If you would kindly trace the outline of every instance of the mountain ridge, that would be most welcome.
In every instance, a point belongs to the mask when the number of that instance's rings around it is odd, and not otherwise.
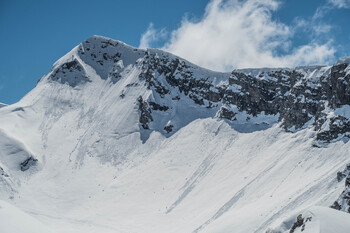
[[[331,98],[339,93],[331,93],[334,85],[339,85],[335,91],[344,91],[346,84],[336,83],[330,80],[332,76],[328,77],[332,72],[339,76],[341,72],[346,71],[348,66],[335,70],[338,67],[348,64],[346,58],[339,59],[334,66],[314,66],[298,67],[294,69],[276,68],[250,69],[235,70],[230,73],[221,73],[203,69],[185,60],[164,51],[155,49],[138,49],[116,40],[98,36],[93,36],[78,46],[53,65],[56,74],[49,75],[49,79],[63,83],[68,82],[73,88],[80,82],[91,82],[82,71],[81,61],[91,66],[102,79],[110,79],[113,83],[117,82],[119,73],[127,66],[142,63],[140,79],[145,79],[148,89],[154,89],[153,93],[163,98],[174,86],[180,93],[184,93],[198,105],[205,105],[210,108],[215,105],[222,105],[215,115],[232,121],[237,113],[230,105],[239,106],[238,112],[246,111],[248,115],[245,119],[254,118],[258,114],[264,114],[269,111],[269,115],[274,116],[281,113],[284,109],[278,108],[270,111],[276,105],[280,106],[287,102],[291,110],[278,117],[278,122],[283,122],[284,128],[291,131],[302,128],[313,117],[315,129],[320,131],[325,121],[325,114],[319,112],[326,110],[328,103],[333,108],[349,103],[348,99],[344,103],[334,104],[345,96],[342,92],[340,97],[332,102]],[[152,109],[148,105],[143,103],[142,124],[144,129],[149,128],[148,123],[152,123],[151,116],[145,118]],[[319,132],[316,138],[327,142],[339,139],[335,132]],[[58,73],[63,72],[65,77],[65,72],[57,68],[70,70],[71,67],[78,72],[80,76],[75,75],[73,80],[54,76]],[[307,101],[321,101],[321,104],[306,104],[297,107],[292,101],[296,102],[296,98],[303,98]],[[341,118],[346,129],[338,127],[336,131],[349,132],[349,122]],[[170,128],[177,122],[163,125],[163,129],[156,129],[160,131],[164,130],[171,134]],[[151,100],[153,110],[159,110],[160,105]],[[264,90],[264,86],[272,85],[274,89]],[[250,87],[254,86],[262,91],[254,92]],[[268,92],[273,92],[277,89],[281,94],[275,93],[273,97]],[[234,93],[245,93],[246,95],[241,98]],[[256,99],[251,95],[257,95],[262,101]],[[73,61],[60,64],[68,59]],[[243,84],[244,91],[232,88],[242,88]],[[348,73],[344,77],[347,83]],[[277,101],[278,97],[284,100]],[[240,125],[247,124],[241,121]],[[287,94],[291,91],[297,93]],[[161,80],[163,75],[166,80]],[[323,82],[329,83],[322,86]],[[294,99],[291,95],[297,95]],[[272,120],[266,119],[267,123]],[[179,96],[172,96],[173,99]],[[217,82],[222,82],[221,86]],[[301,95],[301,91],[306,92]],[[339,118],[333,120],[331,124]],[[163,107],[169,109],[169,106]],[[246,107],[243,105],[251,105]]]
[[[157,49],[141,50],[108,38],[94,36],[81,43],[55,63],[49,73],[40,79],[36,87],[17,103],[0,109],[0,137],[9,143],[0,144],[1,150],[11,163],[0,157],[0,186],[7,189],[1,189],[0,197],[61,232],[255,232],[260,233],[281,222],[289,215],[315,205],[331,206],[335,200],[340,204],[346,201],[343,179],[338,180],[337,175],[350,161],[348,154],[349,122],[349,63],[333,65],[291,69],[275,68],[262,70],[252,69],[222,73],[203,69],[181,58]],[[22,162],[26,169],[21,170]]]

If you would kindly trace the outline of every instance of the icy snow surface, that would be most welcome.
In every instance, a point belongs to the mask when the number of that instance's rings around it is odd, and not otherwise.
[[[207,116],[205,112],[188,105],[185,101],[172,105],[174,115],[168,116],[160,112],[156,117],[176,122],[177,132],[167,137],[159,131],[150,131],[148,140],[140,140],[144,130],[140,128],[137,98],[152,96],[152,90],[147,89],[139,79],[141,58],[146,51],[130,47],[120,42],[114,41],[121,49],[121,61],[116,64],[105,62],[102,67],[119,72],[121,77],[111,76],[86,54],[80,52],[95,46],[91,41],[82,43],[57,62],[51,72],[40,80],[37,86],[18,103],[0,109],[0,198],[5,201],[0,201],[0,229],[8,229],[10,233],[35,232],[47,232],[44,227],[67,233],[138,233],[233,232],[237,233],[264,232],[271,226],[282,222],[293,213],[300,212],[314,205],[330,206],[337,198],[345,185],[336,181],[336,172],[350,162],[350,144],[338,141],[323,148],[312,147],[314,130],[309,128],[293,133],[285,132],[278,124],[275,117],[258,116],[252,124],[251,128],[265,118],[270,125],[263,130],[239,131],[225,121]],[[64,64],[77,67],[86,75],[72,80],[69,75],[61,79],[50,76]],[[328,210],[310,208],[310,212],[322,225]],[[19,163],[31,156],[39,161],[22,172]],[[206,75],[207,70],[196,68],[198,75]],[[108,53],[96,56],[114,56],[115,52],[112,48]],[[224,74],[217,73],[217,83],[222,82]],[[12,221],[23,222],[24,230]],[[90,40],[103,40],[99,36]],[[239,91],[239,87],[234,87],[234,91]]]

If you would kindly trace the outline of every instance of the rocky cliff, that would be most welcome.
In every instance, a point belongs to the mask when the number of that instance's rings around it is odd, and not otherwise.
[[[219,73],[203,69],[185,60],[160,50],[150,49],[146,50],[136,49],[114,40],[96,36],[87,40],[78,46],[78,56],[86,63],[94,68],[101,78],[107,80],[116,85],[123,72],[131,65],[138,66],[141,70],[139,77],[140,83],[152,91],[152,95],[145,99],[141,97],[137,99],[140,115],[140,127],[145,130],[157,130],[170,135],[175,131],[195,118],[206,116],[226,119],[235,127],[244,131],[269,128],[272,124],[279,122],[286,131],[294,132],[307,127],[313,127],[315,131],[316,146],[342,139],[347,140],[350,135],[350,70],[349,59],[341,59],[332,66],[317,66],[299,67],[292,69],[287,68],[234,70],[230,73]],[[91,81],[86,75],[86,70],[73,55],[70,60],[55,66],[48,79],[63,84],[68,84],[73,88]],[[184,104],[193,109],[196,116],[189,119],[181,119],[181,122],[174,120],[174,105]],[[127,88],[133,88],[131,83]]]

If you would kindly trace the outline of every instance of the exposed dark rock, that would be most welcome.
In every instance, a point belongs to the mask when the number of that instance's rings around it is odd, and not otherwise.
[[[9,177],[7,173],[6,173],[2,167],[0,167],[0,175],[5,177]]]
[[[12,112],[20,111],[24,112],[25,111],[23,107],[18,107],[14,109],[13,108]]]
[[[170,108],[168,106],[156,104],[158,103],[151,101],[150,100],[149,104],[152,108],[152,110],[166,111]]]
[[[329,122],[328,122],[323,123],[328,125],[328,129],[324,131],[321,131],[317,133],[317,139],[324,141],[328,141],[328,142],[334,139],[336,139],[340,136],[344,136],[342,135],[350,131],[350,122],[347,118],[340,116],[330,117]]]
[[[125,86],[127,87],[134,87],[140,85],[137,83],[130,83]]]
[[[303,226],[304,222],[304,220],[301,214],[299,215],[298,216],[296,222],[293,224],[289,232],[289,233],[293,233],[294,232],[296,228]]]
[[[346,175],[342,172],[337,172],[337,179],[339,183],[345,176],[346,178]]]
[[[121,98],[124,98],[125,96],[124,90],[120,95]]]
[[[341,182],[345,177],[345,188],[337,200],[332,204],[331,208],[344,211],[350,213],[350,169],[350,164],[348,164],[344,170],[340,172],[340,170],[337,174],[337,178],[338,182]]]
[[[89,78],[87,77],[85,72],[81,64],[75,59],[73,61],[67,62],[55,69],[49,77],[48,79],[54,81],[58,82],[62,84],[67,84],[73,87],[78,86],[76,85],[87,83],[85,82],[90,82]]]
[[[336,200],[331,207],[332,208],[337,210],[341,210],[341,206]]]
[[[306,78],[305,74],[302,70],[278,69],[267,71],[262,71],[256,76],[252,76],[238,70],[233,72],[228,79],[228,83],[220,86],[215,86],[209,78],[201,78],[195,77],[192,71],[192,67],[185,61],[177,58],[172,59],[168,56],[158,56],[158,54],[148,54],[148,58],[144,60],[143,67],[144,71],[140,76],[141,79],[146,81],[146,85],[150,88],[153,88],[162,98],[170,92],[164,84],[164,82],[159,82],[160,77],[164,78],[167,84],[192,99],[196,104],[211,108],[215,102],[221,105],[235,105],[239,111],[244,111],[252,116],[256,116],[262,112],[266,115],[274,115],[279,114],[279,119],[282,123],[282,127],[289,131],[301,130],[306,124],[313,125],[317,132],[316,139],[321,141],[328,142],[344,137],[348,137],[350,132],[350,122],[347,118],[337,115],[329,119],[324,111],[328,107],[337,108],[350,103],[350,75],[343,72],[347,68],[347,64],[333,66],[328,76],[322,76],[316,77],[311,80]],[[221,109],[218,116],[224,118],[234,121],[233,113],[229,113],[227,109]]]
[[[82,71],[82,68],[76,59],[72,60],[74,61],[68,62],[63,64],[62,67],[64,69],[72,70],[73,69],[80,71]]]
[[[139,110],[140,114],[139,121],[143,129],[150,129],[149,127],[149,123],[154,120],[153,119],[151,114],[151,110],[148,105],[146,101],[143,101],[143,99],[141,96],[138,98]]]
[[[172,130],[174,126],[172,125],[168,125],[164,127],[164,130],[168,133],[172,132]]]
[[[29,158],[22,162],[20,165],[21,170],[24,171],[28,170],[31,166],[35,165],[38,160],[32,157],[29,157]]]
[[[221,107],[220,111],[219,112],[219,118],[224,118],[230,120],[234,120],[236,113],[233,112],[224,107]]]

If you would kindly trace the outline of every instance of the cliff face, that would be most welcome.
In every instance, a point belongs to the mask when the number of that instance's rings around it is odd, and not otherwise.
[[[350,213],[350,164],[347,164],[346,168],[342,171],[339,171],[337,174],[337,178],[338,182],[343,182],[345,183],[345,187],[343,191],[339,197],[333,204],[331,207],[331,208],[344,211]]]
[[[74,57],[62,64],[56,66],[47,80],[55,81],[75,87],[91,81],[86,74],[86,70],[79,64],[79,58],[93,68],[100,77],[116,85],[122,74],[126,72],[127,66],[135,66],[140,70],[139,82],[134,85],[142,84],[152,91],[151,95],[138,102],[140,111],[140,127],[145,130],[157,130],[165,134],[171,134],[194,119],[206,116],[227,119],[235,128],[247,131],[269,128],[273,124],[279,122],[285,130],[293,132],[308,127],[313,127],[316,133],[315,138],[320,142],[331,142],[341,139],[347,139],[350,134],[350,83],[350,67],[347,59],[341,59],[332,66],[321,66],[299,67],[292,69],[254,69],[236,70],[230,73],[218,73],[203,69],[180,58],[162,51],[153,49],[143,50],[130,47],[120,42],[100,37],[92,37],[77,47],[78,60]],[[177,114],[174,109],[179,104],[186,104],[188,109],[193,109],[190,119],[179,115],[180,120],[176,121],[173,116]]]
[[[198,77],[193,70],[193,66],[178,58],[172,59],[167,56],[159,57],[157,53],[148,57],[144,62],[146,68],[141,78],[145,78],[149,88],[153,87],[155,92],[162,98],[166,98],[172,87],[192,100],[196,104],[204,108],[218,108],[216,116],[234,122],[242,118],[242,111],[247,115],[245,120],[248,123],[259,115],[270,116],[278,116],[278,120],[287,131],[294,131],[312,125],[317,133],[315,138],[324,142],[330,142],[344,137],[348,137],[350,128],[348,103],[350,105],[350,68],[349,64],[336,64],[331,67],[305,67],[294,69],[272,69],[251,71],[247,70],[236,70],[222,78],[219,83],[215,78],[219,75],[209,73],[208,76]],[[273,123],[266,119],[266,124]]]

